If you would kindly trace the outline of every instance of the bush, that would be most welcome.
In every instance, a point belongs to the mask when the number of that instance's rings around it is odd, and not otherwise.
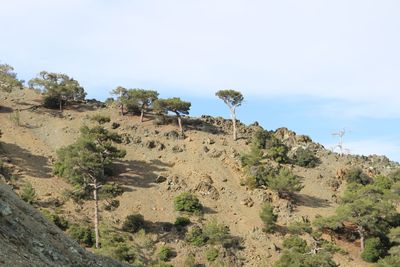
[[[206,243],[206,239],[203,233],[203,229],[198,226],[195,226],[186,234],[185,239],[186,241],[191,244],[197,246],[202,246]]]
[[[128,215],[123,223],[122,228],[122,230],[127,232],[134,233],[138,232],[140,229],[144,229],[145,227],[145,221],[143,215],[139,214],[135,214],[131,215]]]
[[[117,209],[120,205],[120,201],[114,199],[110,201],[105,204],[104,209],[108,211],[113,211]]]
[[[300,234],[307,233],[311,234],[312,232],[312,228],[310,223],[308,222],[294,222],[289,225],[288,226],[288,230],[291,234],[295,234],[299,235]]]
[[[201,212],[202,208],[202,206],[198,198],[194,195],[190,193],[186,192],[185,192],[175,197],[174,202],[174,206],[176,211],[183,211],[192,213],[197,212]]]
[[[181,227],[179,228],[183,227],[188,226],[191,222],[189,218],[185,217],[177,217],[175,223],[173,224],[177,227]]]
[[[184,262],[184,265],[182,266],[187,267],[195,267],[197,266],[196,262],[195,257],[194,255],[190,253],[186,258]]]
[[[209,262],[212,262],[216,260],[219,255],[219,253],[218,249],[214,248],[215,247],[210,247],[210,248],[206,250],[205,254],[206,258]]]
[[[294,235],[289,237],[288,237],[283,240],[283,247],[286,249],[300,253],[306,253],[308,249],[308,247],[306,241],[296,235]]]
[[[383,245],[381,241],[378,237],[374,237],[376,238],[370,238],[365,241],[365,246],[363,252],[361,253],[361,257],[364,261],[369,262],[375,262],[386,252]]]
[[[53,223],[62,230],[64,231],[68,229],[69,225],[69,224],[68,220],[63,217],[62,217],[55,213],[53,213],[47,210],[42,210],[42,214],[51,222]]]
[[[267,156],[272,159],[279,163],[284,163],[288,162],[288,158],[287,155],[288,151],[288,147],[285,145],[274,136],[270,134],[270,138],[266,141],[265,146],[267,150]]]
[[[384,258],[379,260],[375,267],[389,267],[400,266],[400,256],[388,256]]]
[[[82,225],[74,224],[73,223],[68,230],[68,234],[79,243],[88,247],[92,247],[94,244],[95,239],[94,235],[94,231],[92,231],[91,227]]]
[[[122,194],[124,191],[121,185],[113,182],[112,183],[108,183],[103,185],[99,191],[99,195],[104,198],[113,198],[122,195]]]
[[[35,190],[29,182],[24,184],[21,190],[21,196],[20,194],[21,199],[30,204],[32,204],[34,201],[36,197],[36,193]]]
[[[286,198],[291,198],[293,194],[294,193],[300,191],[303,187],[299,177],[293,174],[289,169],[285,168],[280,168],[279,173],[275,176],[270,177],[268,181],[268,187],[277,192],[279,196],[279,197]]]
[[[395,170],[389,174],[389,178],[394,182],[400,182],[400,169],[396,169],[398,170]]]
[[[90,117],[91,120],[100,124],[104,124],[109,122],[111,121],[110,117],[105,115],[100,114],[96,114]]]
[[[43,100],[43,105],[45,108],[54,109],[59,109],[60,105],[60,102],[58,98],[50,95],[46,96],[45,96]]]
[[[385,176],[380,175],[376,177],[375,177],[373,181],[373,185],[377,186],[378,187],[383,190],[388,190],[392,187],[393,183],[391,179]]]
[[[174,255],[174,250],[171,248],[166,246],[162,246],[159,251],[158,256],[161,261],[169,261]]]
[[[308,168],[312,168],[318,165],[318,159],[315,155],[311,150],[307,148],[308,149],[298,148],[295,155],[295,164],[300,166]]]
[[[348,170],[345,177],[348,183],[355,183],[359,184],[366,185],[372,182],[372,179],[367,175],[363,172],[361,168],[353,168]]]
[[[275,223],[277,220],[277,215],[273,213],[273,208],[271,204],[267,203],[266,203],[261,207],[260,217],[264,224],[264,228],[266,232],[273,232],[273,231],[275,227]]]
[[[229,237],[229,228],[223,224],[218,223],[215,219],[213,219],[207,223],[204,227],[203,229],[203,233],[206,238],[210,244],[221,244],[223,245],[228,241]]]

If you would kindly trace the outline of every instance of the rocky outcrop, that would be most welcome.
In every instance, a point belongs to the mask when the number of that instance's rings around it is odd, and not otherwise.
[[[52,266],[56,267],[100,266],[104,267],[115,266],[128,266],[107,258],[97,256],[83,249],[75,242],[69,238],[57,227],[49,222],[36,210],[31,206],[24,202],[13,192],[9,186],[0,183],[0,266],[12,266],[27,267]]]

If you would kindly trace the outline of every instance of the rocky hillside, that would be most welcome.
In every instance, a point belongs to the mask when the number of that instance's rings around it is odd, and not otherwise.
[[[302,178],[303,188],[297,195],[294,203],[278,197],[276,193],[264,188],[252,189],[245,185],[246,175],[241,164],[240,155],[249,151],[249,143],[254,132],[261,127],[256,124],[239,126],[239,140],[234,142],[230,136],[231,124],[229,120],[206,116],[184,120],[186,138],[180,138],[176,131],[177,126],[172,123],[165,125],[150,117],[142,124],[136,116],[120,116],[117,108],[107,107],[96,102],[69,108],[62,113],[40,107],[41,96],[30,89],[0,95],[0,127],[3,132],[2,143],[2,159],[10,170],[10,175],[2,180],[14,185],[17,192],[20,186],[27,182],[31,183],[37,194],[36,207],[49,210],[67,218],[71,223],[90,222],[93,214],[91,200],[76,202],[65,197],[64,191],[71,188],[70,184],[52,174],[52,164],[56,156],[56,150],[75,141],[82,125],[91,124],[89,117],[95,114],[103,114],[111,117],[111,122],[105,126],[119,133],[124,138],[122,146],[127,152],[126,157],[114,164],[116,171],[112,180],[121,185],[124,190],[123,194],[117,197],[120,206],[112,210],[106,210],[104,200],[101,206],[101,221],[109,227],[119,229],[128,214],[142,214],[149,226],[144,236],[133,235],[129,237],[138,254],[150,262],[157,258],[156,253],[162,246],[169,245],[176,253],[169,263],[175,266],[183,266],[189,255],[193,255],[196,262],[207,265],[205,255],[209,246],[199,247],[188,245],[184,237],[172,227],[167,227],[173,224],[180,213],[174,210],[173,199],[182,192],[192,192],[199,198],[204,207],[204,215],[191,218],[193,225],[202,225],[213,219],[229,227],[230,235],[240,241],[238,248],[224,250],[221,261],[228,266],[267,266],[279,258],[286,226],[293,221],[312,220],[318,215],[326,216],[334,214],[338,200],[344,189],[343,172],[353,166],[358,166],[372,175],[389,172],[399,166],[383,157],[340,156],[313,142],[309,137],[297,134],[284,128],[273,131],[274,136],[289,147],[289,156],[301,147],[311,149],[321,162],[314,168],[305,168],[290,164],[284,165]],[[2,228],[1,247],[7,247],[6,258],[0,257],[10,264],[13,253],[21,262],[21,267],[26,262],[41,261],[52,266],[56,261],[65,263],[58,266],[116,266],[94,258],[62,235],[61,231],[48,223],[31,208],[13,196],[11,202],[5,200],[13,194],[2,187]],[[259,216],[260,208],[265,202],[272,203],[281,230],[268,235],[262,231],[263,226]],[[335,254],[335,260],[343,266],[369,266],[360,259],[357,244],[345,241],[337,241],[349,254],[345,255]],[[145,253],[136,238],[146,238],[149,244]],[[34,221],[39,225],[32,225],[29,231],[18,222],[17,217],[20,222]],[[53,243],[58,236],[62,237],[60,244]],[[33,232],[39,236],[29,239],[29,233]]]
[[[0,254],[0,266],[24,266],[28,267],[35,266],[83,266],[96,266],[100,267],[113,266],[125,266],[125,265],[109,259],[94,255],[81,247],[74,241],[67,237],[61,230],[46,219],[35,209],[23,201],[13,192],[8,185],[0,184]]]

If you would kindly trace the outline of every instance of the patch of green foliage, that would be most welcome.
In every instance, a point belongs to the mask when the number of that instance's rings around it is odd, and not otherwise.
[[[217,259],[219,255],[219,251],[215,247],[211,247],[207,249],[205,253],[205,258],[206,256],[207,261],[212,262],[213,262]]]
[[[370,238],[365,241],[365,247],[362,253],[361,252],[361,257],[364,261],[369,262],[375,262],[382,256],[386,253],[386,250],[380,239],[377,237],[373,238]]]
[[[62,230],[65,231],[69,228],[69,222],[65,217],[61,216],[56,213],[51,212],[48,210],[43,209],[42,211],[41,209],[42,214],[51,222],[53,223]]]
[[[146,227],[146,223],[144,219],[143,215],[139,214],[131,214],[133,215],[128,215],[123,223],[122,228],[122,230],[127,232],[134,233],[138,232],[140,229],[144,229]]]
[[[158,258],[162,261],[169,261],[174,255],[174,250],[170,247],[166,246],[162,246],[159,251],[158,254]]]
[[[79,243],[87,247],[91,247],[93,246],[95,241],[94,232],[91,228],[90,226],[78,224],[72,224],[69,228],[67,232],[69,235]]]
[[[35,201],[36,197],[36,192],[34,188],[33,188],[31,183],[27,182],[22,186],[20,194],[21,199],[30,204],[31,204]]]
[[[348,170],[345,177],[348,183],[356,183],[364,185],[366,185],[372,182],[372,180],[369,176],[365,174],[361,168],[357,167],[356,168],[352,168]]]
[[[202,210],[202,206],[198,198],[194,195],[188,192],[185,192],[175,197],[174,202],[174,207],[176,211],[180,211],[192,213],[200,213]]]
[[[312,168],[317,166],[319,162],[319,159],[314,155],[316,154],[309,149],[310,148],[302,149],[304,148],[299,148],[298,150],[297,148],[295,155],[295,159],[294,163],[297,165],[308,168]]]
[[[191,244],[199,247],[205,245],[207,240],[203,232],[202,228],[198,226],[194,226],[186,233],[185,238],[186,241]]]
[[[268,203],[266,203],[261,207],[260,216],[260,217],[264,225],[264,230],[269,233],[273,232],[275,227],[275,224],[277,220],[278,216],[275,214],[274,214],[272,205]]]

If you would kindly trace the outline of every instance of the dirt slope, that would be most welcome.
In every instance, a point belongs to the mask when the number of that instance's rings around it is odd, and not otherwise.
[[[279,233],[266,236],[261,230],[262,226],[259,216],[260,206],[268,195],[265,190],[250,190],[241,184],[244,175],[240,167],[238,155],[248,150],[246,137],[234,143],[223,127],[209,123],[187,127],[185,139],[177,139],[169,133],[177,128],[173,125],[157,126],[150,120],[140,124],[135,116],[120,116],[117,109],[84,107],[79,110],[72,109],[64,111],[61,116],[60,112],[31,107],[39,104],[41,96],[30,90],[24,90],[7,95],[1,95],[0,126],[4,133],[2,140],[3,149],[7,156],[16,166],[22,181],[30,181],[42,200],[49,198],[61,198],[63,190],[70,186],[63,181],[53,176],[51,172],[51,162],[57,149],[73,142],[79,133],[79,129],[84,123],[89,124],[88,116],[99,113],[110,115],[113,122],[121,124],[116,131],[125,136],[126,141],[123,146],[127,151],[127,156],[117,164],[118,174],[116,180],[124,185],[125,193],[117,199],[122,203],[114,212],[102,211],[103,220],[111,221],[117,228],[127,215],[138,212],[144,215],[145,219],[152,222],[173,222],[179,214],[173,210],[173,198],[181,192],[192,191],[198,196],[206,208],[204,220],[214,217],[228,225],[233,235],[243,238],[244,249],[237,254],[244,259],[245,266],[258,266],[272,262],[279,257],[279,252],[274,249],[281,244],[283,234]],[[298,206],[289,208],[286,201],[274,199],[275,210],[279,213],[279,224],[284,226],[289,222],[303,218],[313,219],[317,214],[326,215],[333,214],[337,205],[335,201],[343,186],[333,191],[331,183],[339,169],[347,167],[358,162],[354,157],[338,157],[321,148],[317,151],[323,163],[311,170],[293,166],[293,171],[302,177],[305,186],[298,196]],[[91,217],[92,207],[90,200],[81,206],[68,200],[61,210],[72,218]],[[345,244],[353,252],[348,256],[342,256],[337,259],[343,266],[368,266],[358,259],[357,248],[351,244]],[[189,251],[183,240],[169,240],[179,253],[172,263],[180,266],[184,257]],[[12,117],[12,110],[20,110],[20,127]],[[162,183],[154,182],[159,175],[166,177],[166,181]],[[242,136],[249,136],[247,127],[241,130]],[[252,205],[244,205],[250,201]],[[197,255],[199,260],[203,255]]]

